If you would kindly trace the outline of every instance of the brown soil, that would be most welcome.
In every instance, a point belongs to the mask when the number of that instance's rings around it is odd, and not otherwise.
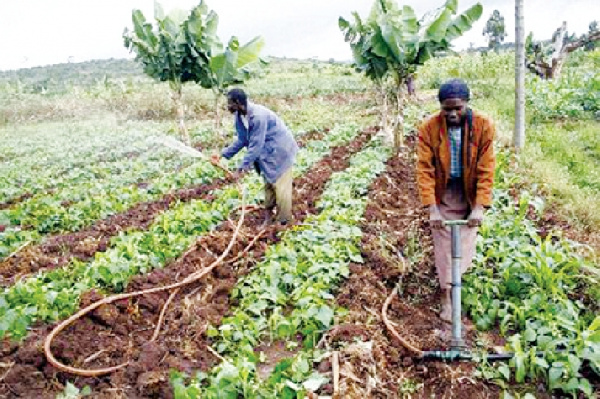
[[[577,242],[589,245],[593,249],[596,254],[600,253],[600,232],[592,226],[587,226],[583,227],[577,226],[566,220],[564,216],[557,212],[557,210],[551,207],[547,207],[537,225],[540,234],[543,238],[552,231],[559,231],[567,238]]]
[[[33,196],[33,194],[29,192],[27,192],[15,197],[8,200],[4,202],[0,203],[0,210],[6,209],[9,208],[15,204],[19,203]]]
[[[420,204],[414,173],[414,153],[406,152],[390,159],[386,171],[372,185],[363,225],[362,253],[365,263],[352,265],[350,278],[342,285],[337,296],[337,303],[350,311],[343,325],[334,327],[326,336],[325,345],[330,348],[340,348],[341,388],[342,398],[392,398],[396,397],[441,398],[478,398],[499,397],[499,391],[496,386],[477,380],[473,375],[474,365],[469,363],[424,362],[415,359],[386,329],[381,316],[382,305],[395,285],[399,283],[400,293],[392,302],[388,310],[388,317],[394,323],[399,334],[417,348],[423,350],[448,349],[451,332],[449,326],[438,318],[439,305],[438,284],[432,259],[433,251],[426,211]],[[475,333],[470,322],[464,318],[466,343],[471,346],[475,338]],[[325,386],[322,393],[331,393],[332,386]],[[415,250],[417,245],[422,256],[418,257]],[[362,340],[368,344],[356,344]]]
[[[0,287],[9,286],[21,279],[42,269],[53,269],[69,263],[72,258],[86,261],[94,257],[95,253],[106,251],[110,244],[111,238],[126,230],[143,230],[148,228],[153,222],[159,213],[166,211],[176,202],[186,202],[196,199],[203,199],[210,200],[210,192],[231,183],[230,179],[222,178],[207,184],[176,190],[156,200],[135,205],[127,211],[113,215],[105,219],[95,222],[92,226],[76,232],[47,237],[42,243],[26,247],[13,257],[0,261]],[[311,131],[302,136],[298,141],[300,146],[312,140],[320,140],[328,130],[320,131]]]
[[[262,354],[266,360],[257,365],[257,374],[261,380],[266,380],[270,375],[280,361],[286,358],[290,358],[297,354],[298,350],[302,347],[302,338],[300,335],[295,343],[298,345],[293,349],[288,349],[285,341],[278,341],[271,343],[265,343],[260,345],[255,348],[257,355]]]
[[[219,362],[219,358],[209,349],[213,341],[204,334],[209,324],[218,325],[230,306],[230,292],[238,278],[249,272],[262,258],[268,246],[279,241],[278,234],[285,226],[269,225],[262,236],[246,256],[234,262],[226,262],[201,281],[186,287],[174,298],[157,342],[149,342],[159,313],[168,296],[166,292],[145,296],[138,299],[101,307],[72,326],[55,340],[53,348],[58,359],[70,365],[98,368],[129,361],[129,366],[124,370],[99,378],[82,378],[60,372],[47,363],[41,347],[52,326],[39,326],[20,346],[4,340],[0,360],[0,364],[11,365],[0,385],[0,397],[24,397],[51,398],[64,388],[65,381],[73,381],[79,387],[90,385],[94,397],[103,398],[125,397],[132,398],[157,398],[172,397],[172,391],[168,381],[169,368],[189,372],[195,370],[208,370]],[[349,158],[363,147],[373,132],[367,130],[350,144],[334,148],[330,154],[294,182],[294,224],[300,223],[308,216],[317,212],[316,203],[332,173],[348,168]],[[232,236],[233,222],[226,222],[210,234],[198,240],[196,250],[162,269],[134,279],[127,288],[128,293],[181,280],[186,276],[210,264],[226,247]],[[261,230],[262,218],[258,212],[250,213],[229,258],[235,258]],[[83,297],[80,307],[101,298],[97,293],[91,292]]]
[[[195,199],[207,198],[210,191],[222,187],[231,182],[226,179],[217,179],[210,183],[191,188],[180,189],[168,194],[157,200],[138,204],[126,211],[95,222],[92,226],[77,232],[57,235],[46,238],[42,243],[27,247],[11,258],[3,260],[0,264],[0,286],[8,286],[21,279],[41,269],[51,269],[65,265],[73,258],[88,260],[92,258],[96,252],[106,251],[112,237],[116,236],[119,232],[131,229],[138,230],[144,230],[152,223],[158,214],[165,211],[176,201],[186,202]]]

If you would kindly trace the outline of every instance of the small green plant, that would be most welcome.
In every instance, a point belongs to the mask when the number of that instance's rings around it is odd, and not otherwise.
[[[425,385],[409,378],[403,378],[399,383],[398,392],[398,396],[403,399],[408,399],[412,398],[414,394],[416,394],[422,390]]]
[[[559,78],[552,80],[546,80],[532,75],[527,78],[527,107],[533,111],[533,121],[547,121],[555,119],[572,119],[593,118],[595,113],[600,110],[600,72],[596,69],[581,68],[570,69]]]
[[[404,250],[405,255],[410,265],[415,265],[420,263],[423,259],[425,255],[421,246],[420,233],[417,225],[411,225],[407,233],[407,241]]]
[[[502,394],[501,398],[504,399],[536,399],[536,395],[529,393],[519,394],[521,393],[512,393],[512,394],[505,390]]]
[[[70,382],[67,382],[64,391],[56,395],[56,399],[78,399],[92,394],[91,387],[87,386],[81,389],[78,388]]]
[[[321,210],[320,214],[309,217],[304,223],[288,232],[277,245],[269,249],[264,260],[248,275],[239,281],[232,293],[238,305],[218,328],[208,327],[207,335],[217,341],[216,349],[226,358],[225,362],[211,371],[207,385],[202,392],[202,397],[217,398],[226,385],[230,397],[273,397],[290,398],[303,397],[307,390],[314,391],[328,380],[312,370],[322,353],[314,348],[322,334],[334,324],[336,315],[343,314],[332,302],[334,289],[349,273],[349,262],[363,262],[360,251],[361,231],[358,226],[367,203],[366,193],[372,180],[385,169],[385,161],[391,153],[379,140],[373,140],[367,147],[352,157],[347,170],[333,174],[317,205]],[[288,339],[303,336],[302,349],[294,358],[281,361],[267,381],[257,381],[256,365],[260,358],[253,349],[264,340]]]
[[[240,195],[238,188],[230,186],[212,191],[215,200],[209,201],[199,200],[181,203],[159,215],[146,231],[132,230],[122,233],[113,239],[110,250],[97,255],[90,263],[74,259],[66,266],[33,276],[5,289],[0,294],[0,338],[8,336],[16,340],[26,335],[31,324],[36,321],[54,321],[71,315],[77,307],[81,293],[96,288],[119,292],[123,290],[133,276],[146,273],[165,264],[169,260],[178,257],[198,235],[209,231],[224,220],[239,205]],[[302,174],[329,152],[332,147],[347,143],[358,134],[356,124],[335,126],[322,140],[309,142],[297,158],[295,171]],[[199,160],[190,171],[179,176],[189,185],[206,183],[220,173],[207,162]],[[262,187],[261,179],[255,175],[249,175],[245,179],[250,198],[256,199]],[[165,187],[173,186],[173,176],[166,175]],[[317,309],[324,320],[327,309]],[[364,184],[364,179],[356,182]],[[6,236],[4,231],[0,237]]]

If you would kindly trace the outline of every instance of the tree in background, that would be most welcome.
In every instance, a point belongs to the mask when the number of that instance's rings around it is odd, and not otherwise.
[[[527,38],[526,45],[527,58],[526,67],[532,72],[545,79],[551,79],[559,77],[568,54],[580,48],[590,48],[597,45],[600,40],[600,32],[595,21],[590,24],[590,29],[588,33],[582,35],[578,39],[567,33],[567,23],[563,22],[562,26],[555,31],[550,44],[534,41],[532,32]]]
[[[125,47],[136,53],[136,59],[142,63],[146,74],[157,80],[169,83],[173,92],[172,97],[176,105],[180,134],[186,143],[190,143],[189,134],[184,124],[185,112],[182,100],[182,88],[184,83],[192,81],[207,89],[211,89],[215,94],[216,127],[220,128],[219,98],[229,85],[242,83],[253,75],[262,63],[259,55],[265,41],[259,36],[241,47],[237,38],[233,37],[225,48],[217,36],[218,16],[214,11],[209,10],[205,2],[201,2],[189,12],[177,9],[166,15],[159,3],[155,2],[154,18],[156,26],[148,22],[140,10],[132,11],[133,31],[125,30],[123,35]]]
[[[485,27],[483,31],[483,35],[488,37],[488,47],[494,51],[498,52],[501,44],[504,40],[507,35],[505,32],[505,27],[504,18],[498,10],[494,10],[487,21]]]
[[[399,7],[394,0],[375,0],[368,18],[363,21],[357,13],[353,11],[354,23],[348,21],[342,17],[339,18],[339,26],[352,50],[355,67],[374,82],[382,99],[382,124],[384,132],[396,148],[403,145],[404,104],[405,98],[404,87],[410,86],[412,78],[418,67],[440,52],[449,51],[451,42],[469,30],[482,14],[482,6],[478,3],[457,16],[458,0],[447,0],[443,6],[418,19],[410,6]],[[388,121],[389,97],[396,106],[396,118]]]

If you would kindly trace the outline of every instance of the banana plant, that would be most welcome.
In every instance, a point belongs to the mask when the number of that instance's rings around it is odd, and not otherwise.
[[[339,18],[339,28],[345,35],[345,41],[350,44],[357,70],[365,73],[376,85],[383,98],[382,124],[385,132],[397,148],[403,145],[404,104],[405,100],[404,88],[412,78],[418,67],[437,54],[450,49],[452,41],[467,32],[481,16],[483,9],[480,2],[458,15],[458,0],[447,0],[443,6],[418,19],[410,6],[399,7],[394,0],[375,0],[368,18],[363,22],[357,13],[353,12],[354,22],[348,21],[342,17]],[[388,125],[388,85],[391,81],[391,90],[395,95],[393,99],[397,108],[397,118]]]
[[[241,84],[259,73],[262,67],[267,64],[267,61],[261,58],[260,54],[264,46],[265,42],[262,37],[256,37],[252,40],[241,47],[238,38],[234,35],[230,40],[227,47],[221,52],[211,57],[209,64],[210,70],[214,78],[214,83],[211,88],[215,96],[216,124],[217,131],[221,126],[221,121],[219,100],[229,86],[236,84]]]
[[[226,49],[217,35],[219,16],[202,1],[190,11],[174,10],[167,15],[159,3],[155,1],[154,14],[155,24],[148,22],[140,10],[132,11],[133,32],[126,28],[123,34],[125,47],[136,53],[136,59],[142,63],[146,74],[159,81],[168,81],[173,92],[172,97],[176,105],[180,132],[185,142],[189,144],[189,135],[184,122],[185,112],[182,100],[182,85],[187,82],[193,82],[220,95],[229,84],[242,83],[253,75],[254,67],[260,64],[258,55],[265,43],[259,36],[240,48],[237,38],[233,37]],[[215,104],[218,108],[218,97]]]

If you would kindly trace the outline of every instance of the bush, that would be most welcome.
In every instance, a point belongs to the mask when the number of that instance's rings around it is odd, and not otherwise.
[[[584,118],[592,117],[600,108],[600,72],[587,70],[583,69],[571,69],[565,72],[560,78],[553,80],[545,80],[533,75],[528,76],[527,85],[527,105],[532,110],[533,120],[538,121],[545,121],[553,119]]]

